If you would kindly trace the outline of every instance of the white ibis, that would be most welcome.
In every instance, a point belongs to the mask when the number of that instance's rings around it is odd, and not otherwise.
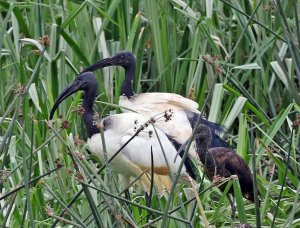
[[[137,177],[144,172],[148,173],[151,172],[151,149],[153,154],[153,162],[154,184],[160,192],[164,188],[169,189],[171,185],[171,181],[169,175],[177,174],[179,165],[181,160],[174,162],[174,158],[177,152],[178,146],[175,141],[169,140],[168,136],[161,130],[156,127],[157,135],[155,134],[154,127],[142,115],[135,113],[123,113],[121,114],[111,115],[103,119],[101,125],[103,128],[108,160],[112,157],[116,151],[128,141],[135,133],[139,127],[145,123],[145,129],[130,141],[124,148],[111,162],[111,167],[121,175],[124,187],[128,185],[131,177]],[[98,83],[94,74],[90,72],[86,72],[79,75],[72,84],[69,85],[58,97],[50,113],[50,119],[52,119],[55,112],[60,103],[75,92],[82,90],[84,93],[83,104],[82,104],[84,111],[82,115],[87,131],[88,138],[87,143],[91,152],[99,156],[102,161],[104,160],[104,152],[99,127],[95,124],[93,118],[94,114],[93,106],[98,90]],[[180,173],[183,176],[188,175],[195,177],[191,161],[188,156]],[[139,182],[146,192],[150,192],[150,181],[147,175],[142,175]],[[169,168],[164,157],[162,149],[158,140],[158,136],[162,144],[165,155],[168,162]]]
[[[212,181],[214,177],[220,176],[221,177],[227,178],[232,175],[236,175],[238,177],[242,193],[245,198],[253,202],[254,202],[253,177],[250,170],[248,166],[244,160],[233,150],[229,148],[222,147],[208,148],[212,140],[212,133],[209,127],[201,123],[196,130],[194,137],[196,144],[196,149],[198,156],[205,168],[205,171],[209,179]],[[228,198],[232,207],[232,217],[234,217],[235,211],[234,205],[229,196]],[[223,192],[225,190],[226,184],[224,184],[219,187]],[[231,186],[229,193],[234,194],[233,189]],[[183,148],[186,145],[182,145]]]
[[[173,93],[164,93],[160,92],[154,93],[145,93],[135,94],[132,87],[134,74],[135,74],[135,56],[130,51],[122,51],[111,57],[103,59],[85,68],[81,73],[92,71],[108,66],[122,66],[125,70],[125,78],[121,90],[121,95],[119,99],[119,104],[121,107],[123,112],[129,112],[132,110],[149,118],[163,112],[168,109],[173,111],[172,120],[170,121],[163,121],[157,122],[157,126],[169,135],[180,144],[184,143],[188,140],[192,133],[192,127],[196,122],[200,113],[198,109],[198,104],[195,102],[180,95]],[[223,130],[222,126],[203,119],[202,123],[207,125],[212,131],[212,143],[209,147],[225,146],[227,145],[216,133]],[[192,145],[189,153],[194,156],[197,156]]]

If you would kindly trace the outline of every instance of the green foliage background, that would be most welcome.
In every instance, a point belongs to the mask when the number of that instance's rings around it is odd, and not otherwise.
[[[293,121],[299,120],[300,55],[299,4],[296,0],[226,1],[140,0],[35,1],[11,1],[0,0],[0,212],[0,226],[5,227],[51,227],[58,218],[60,226],[90,227],[133,226],[144,227],[153,223],[156,227],[166,223],[170,227],[194,226],[203,227],[205,219],[213,227],[226,227],[246,222],[254,226],[277,227],[300,227],[299,190],[299,140],[300,130]],[[78,115],[73,110],[81,101],[81,95],[66,100],[59,108],[59,113],[71,123],[68,129],[61,129],[62,119],[57,118],[51,129],[47,125],[49,112],[60,91],[73,80],[81,69],[98,60],[125,49],[133,51],[137,58],[137,69],[134,84],[135,92],[160,91],[178,93],[194,99],[202,107],[205,97],[210,96],[204,110],[208,119],[225,125],[230,131],[229,142],[248,163],[252,171],[256,173],[261,202],[260,207],[241,199],[237,181],[229,181],[237,190],[237,218],[232,222],[229,203],[225,196],[206,179],[199,189],[205,193],[200,194],[206,218],[201,217],[198,207],[193,213],[194,202],[184,204],[193,194],[189,192],[189,186],[178,184],[170,209],[178,208],[173,214],[166,211],[167,198],[154,195],[151,209],[145,207],[143,193],[131,188],[133,206],[125,203],[116,175],[106,171],[96,174],[99,165],[93,156],[89,155],[77,139],[86,139],[85,130]],[[123,69],[110,68],[96,72],[101,88],[96,107],[104,116],[115,110],[119,112],[117,105],[121,85],[124,78]],[[43,47],[37,40],[44,35],[49,35],[50,45],[44,52]],[[82,187],[85,192],[68,208],[67,206]],[[80,185],[80,181],[86,183],[92,179],[91,186]],[[75,167],[68,153],[74,153]],[[152,211],[151,221],[144,218]],[[39,55],[39,50],[45,55]],[[251,155],[253,151],[255,159]]]

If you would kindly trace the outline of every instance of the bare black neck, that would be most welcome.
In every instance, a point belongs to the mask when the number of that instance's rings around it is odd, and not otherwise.
[[[100,130],[94,123],[93,115],[94,116],[93,106],[96,96],[96,91],[90,90],[88,90],[84,92],[84,96],[83,103],[84,112],[82,116],[83,119],[86,127],[87,129],[88,138],[90,138],[95,134],[100,133]]]
[[[133,88],[133,80],[135,72],[135,62],[133,62],[133,63],[125,67],[124,66],[125,72],[125,77],[121,90],[121,95],[123,95],[127,97],[128,98],[132,97],[134,95]]]

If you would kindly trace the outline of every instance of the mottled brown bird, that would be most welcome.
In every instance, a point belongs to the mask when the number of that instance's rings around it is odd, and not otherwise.
[[[242,193],[245,198],[253,202],[254,202],[253,184],[253,180],[251,172],[248,166],[244,160],[233,150],[228,148],[222,147],[209,148],[211,143],[212,138],[212,134],[210,128],[203,124],[201,124],[197,129],[194,137],[196,141],[196,150],[200,160],[204,166],[206,174],[211,181],[217,176],[227,178],[235,174],[238,177]],[[235,214],[235,209],[234,204],[228,196],[232,209],[232,218]],[[226,183],[218,187],[223,191],[224,191],[226,187]],[[228,192],[234,195],[233,187],[232,186]]]

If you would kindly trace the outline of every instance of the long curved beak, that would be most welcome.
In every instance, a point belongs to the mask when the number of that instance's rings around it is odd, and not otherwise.
[[[84,73],[85,72],[89,72],[89,71],[91,72],[95,70],[109,66],[113,66],[120,65],[121,63],[121,59],[117,56],[113,57],[111,57],[103,59],[99,61],[98,61],[84,69],[80,74]]]
[[[74,81],[73,83],[68,86],[63,90],[55,102],[52,109],[50,113],[50,120],[52,119],[55,112],[60,103],[66,99],[68,97],[74,93],[80,90],[80,83],[78,81]]]
[[[127,67],[125,66],[134,65],[135,63],[135,57],[132,52],[128,51],[121,51],[117,53],[114,56],[100,60],[89,66],[82,71],[81,74],[85,72],[92,71],[103,68],[109,66],[121,66],[125,68]]]

